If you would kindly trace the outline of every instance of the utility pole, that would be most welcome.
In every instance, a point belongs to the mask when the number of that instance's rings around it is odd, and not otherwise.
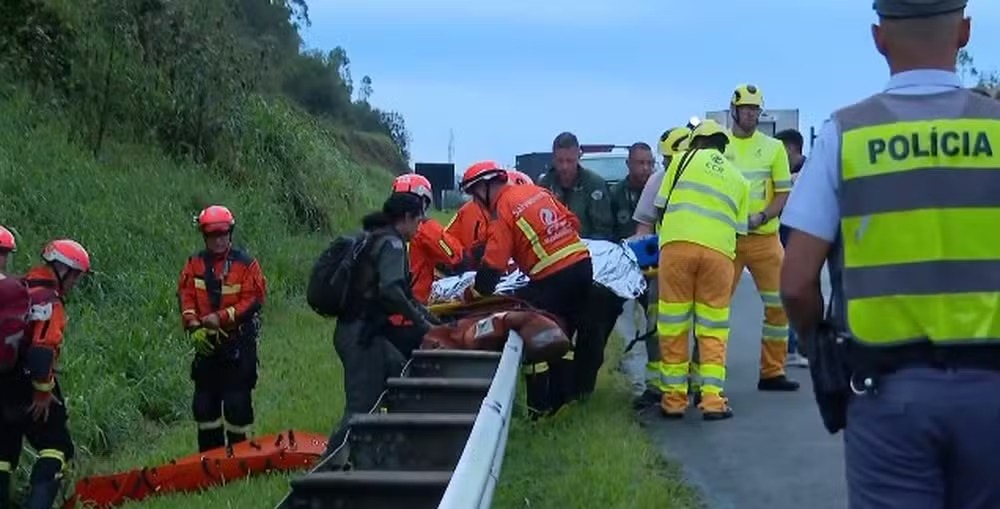
[[[449,129],[449,133],[448,156],[448,163],[453,165],[454,161],[454,133],[453,129]]]

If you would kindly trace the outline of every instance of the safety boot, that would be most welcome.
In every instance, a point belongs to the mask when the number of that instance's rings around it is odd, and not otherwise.
[[[642,410],[659,404],[662,398],[661,394],[655,391],[647,390],[633,400],[632,405],[634,410]]]
[[[660,409],[662,417],[666,419],[673,420],[682,420],[685,416],[685,412],[673,412],[665,410],[661,407]]]
[[[793,380],[789,379],[786,375],[782,374],[774,377],[764,378],[759,379],[758,386],[758,391],[785,392],[792,392],[796,391],[800,388],[800,384]]]
[[[707,411],[702,413],[703,420],[708,421],[714,421],[725,420],[733,417],[734,415],[733,410],[727,406],[726,408],[720,411]]]
[[[61,482],[57,479],[38,482],[32,482],[30,486],[30,490],[25,509],[51,509],[55,501],[61,487]]]

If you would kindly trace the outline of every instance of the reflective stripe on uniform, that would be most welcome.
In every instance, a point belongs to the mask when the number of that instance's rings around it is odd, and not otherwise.
[[[447,257],[452,257],[454,253],[450,247],[444,240],[440,239],[438,241],[439,248],[440,247]]]
[[[224,421],[221,417],[212,421],[198,422],[197,425],[199,430],[210,430],[219,429],[224,427]]]
[[[541,242],[541,240],[528,221],[522,217],[516,220],[516,224],[528,240],[533,252],[539,261],[529,270],[529,276],[538,274],[558,262],[573,254],[588,250],[586,244],[579,240],[561,248],[552,253],[547,252]]]
[[[4,461],[0,461],[0,473],[11,473],[12,471],[12,464],[9,462]]]
[[[223,284],[221,287],[221,293],[224,295],[232,295],[239,294],[241,290],[241,284]],[[194,285],[196,289],[206,290],[206,283],[204,279],[200,278],[194,278]]]
[[[243,425],[236,425],[231,423],[224,419],[223,420],[223,426],[226,431],[231,433],[238,434],[249,434],[253,428],[253,424]]]
[[[928,341],[941,344],[1000,342],[1000,321],[994,319],[1000,309],[1000,243],[985,240],[1000,222],[1000,104],[961,89],[929,98],[880,94],[834,114],[842,132],[839,194],[844,260],[843,283],[849,329],[859,342],[876,347]]]
[[[38,458],[41,459],[45,458],[57,460],[60,464],[62,469],[65,467],[66,461],[65,453],[59,450],[55,449],[41,449],[38,453]]]

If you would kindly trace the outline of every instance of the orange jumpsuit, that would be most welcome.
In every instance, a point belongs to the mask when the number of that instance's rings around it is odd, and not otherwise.
[[[64,331],[67,320],[62,300],[58,293],[59,284],[55,274],[49,266],[39,266],[31,269],[24,278],[27,283],[32,306],[20,345],[26,347],[13,369],[0,373],[0,416],[0,507],[5,507],[10,497],[9,487],[12,473],[16,470],[25,438],[38,453],[38,458],[33,467],[31,477],[31,499],[54,499],[59,486],[61,473],[74,454],[74,448],[67,424],[68,416],[55,371],[60,356]],[[35,420],[23,414],[32,403],[51,397],[45,420]]]
[[[482,266],[477,272],[474,291],[481,294],[493,293],[500,276],[504,272],[510,259],[530,278],[529,284],[518,290],[518,296],[537,308],[551,313],[559,318],[568,336],[572,337],[592,283],[592,268],[589,250],[578,235],[579,221],[550,192],[536,186],[505,186],[497,195],[492,221],[489,226]],[[546,414],[557,409],[578,396],[578,377],[571,352],[562,359],[552,362],[526,365],[528,405],[535,415]]]
[[[430,295],[436,269],[439,265],[447,267],[451,267],[459,264],[463,258],[462,244],[452,235],[447,232],[438,222],[432,219],[427,219],[420,223],[416,233],[409,243],[410,268],[412,275],[411,285],[414,297],[417,301],[426,304]]]
[[[446,232],[454,236],[461,245],[466,249],[465,254],[467,260],[470,264],[469,268],[473,270],[478,267],[483,254],[489,222],[488,212],[476,200],[471,200],[460,207],[455,215],[445,228]]]
[[[218,313],[222,334],[215,334],[216,348],[209,356],[197,355],[192,362],[191,377],[195,384],[193,412],[198,425],[198,444],[201,452],[225,446],[228,438],[229,445],[245,440],[254,422],[252,395],[257,383],[257,339],[260,327],[259,314],[266,300],[267,284],[258,262],[243,250],[234,248],[221,255],[203,251],[189,258],[180,275],[178,289],[182,318],[185,328],[191,320],[199,320],[212,313]]]

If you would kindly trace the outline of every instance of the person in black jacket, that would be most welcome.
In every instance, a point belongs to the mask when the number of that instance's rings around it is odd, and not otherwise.
[[[419,197],[406,193],[394,193],[385,202],[381,211],[370,214],[363,219],[363,228],[369,235],[368,243],[360,257],[355,284],[358,306],[338,319],[334,335],[334,347],[343,364],[345,407],[340,423],[331,435],[325,456],[338,452],[331,462],[343,465],[348,458],[348,447],[344,446],[351,415],[370,412],[378,402],[388,378],[400,375],[405,361],[404,356],[387,337],[390,315],[401,315],[412,323],[421,337],[439,321],[414,299],[411,289],[407,242],[413,237],[423,216],[424,206]]]

